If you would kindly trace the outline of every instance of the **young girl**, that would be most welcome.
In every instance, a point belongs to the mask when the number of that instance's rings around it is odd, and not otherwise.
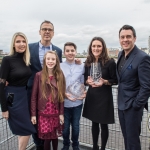
[[[34,80],[34,83],[32,91],[31,104],[31,120],[33,124],[38,124],[38,134],[39,138],[44,139],[44,150],[50,150],[50,142],[52,141],[53,150],[57,150],[58,144],[58,136],[62,136],[62,125],[64,122],[64,115],[63,117],[64,109],[64,104],[65,88],[66,90],[65,83],[65,79],[60,67],[59,59],[57,55],[54,51],[48,51],[45,55],[43,61],[43,68],[41,72],[36,73]],[[38,119],[37,117],[38,114]]]

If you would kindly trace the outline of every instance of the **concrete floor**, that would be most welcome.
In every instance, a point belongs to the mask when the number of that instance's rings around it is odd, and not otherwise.
[[[80,145],[80,150],[92,150],[92,148]],[[61,149],[63,146],[62,140],[59,140],[58,146],[58,150],[62,150]],[[69,149],[69,150],[73,150],[71,145]],[[37,150],[35,148],[31,148],[33,149],[29,149],[32,150]]]
[[[91,150],[93,149],[85,146],[80,145],[80,150]],[[58,149],[58,150],[62,150],[61,149],[63,146],[63,144],[61,140],[59,140]],[[69,150],[73,150],[71,145],[69,149]]]

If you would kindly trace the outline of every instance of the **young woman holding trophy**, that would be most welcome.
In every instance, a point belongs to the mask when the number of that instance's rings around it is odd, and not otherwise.
[[[118,84],[117,83],[116,70],[116,64],[114,60],[114,59],[109,58],[108,53],[105,42],[101,37],[94,37],[91,41],[88,50],[88,56],[85,62],[85,75],[84,73],[85,84],[89,86],[85,100],[85,102],[83,112],[83,117],[84,117],[92,121],[92,130],[93,146],[93,150],[99,150],[98,141],[99,133],[100,129],[99,128],[99,123],[101,127],[101,150],[105,150],[106,144],[107,144],[108,134],[108,124],[113,124],[114,122],[114,108],[113,104],[112,87],[110,86]]]

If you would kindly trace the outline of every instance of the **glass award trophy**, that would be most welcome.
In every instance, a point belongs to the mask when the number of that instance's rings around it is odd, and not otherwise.
[[[69,85],[67,89],[67,93],[71,94],[71,97],[75,99],[77,99],[81,97],[84,93],[85,86],[83,85],[85,84],[81,84],[81,83],[77,81],[73,83],[74,84]]]
[[[102,76],[101,66],[100,63],[91,63],[90,77],[92,78],[95,84],[97,84]]]

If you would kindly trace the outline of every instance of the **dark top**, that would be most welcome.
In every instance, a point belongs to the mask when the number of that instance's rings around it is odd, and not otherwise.
[[[121,57],[118,63],[118,68],[117,68],[120,75],[121,71],[121,70],[125,64],[132,52],[132,50],[125,58],[125,52],[123,51],[121,55]]]
[[[93,87],[89,86],[85,100],[83,111],[83,117],[87,118],[92,121],[95,122],[105,124],[109,124],[114,123],[114,109],[113,102],[112,89],[111,85],[103,85],[100,87]],[[103,67],[101,64],[102,76],[102,78],[109,81],[109,83],[111,83],[113,85],[117,84],[116,68],[116,64],[114,60],[112,59],[108,60]],[[90,73],[90,67],[85,67],[85,73],[84,78],[85,76],[85,83]]]
[[[8,86],[15,86],[19,87],[22,86],[26,86],[28,80],[31,75],[31,71],[29,66],[26,66],[26,65],[23,59],[23,54],[25,53],[15,53],[15,54],[11,56],[7,56],[3,58],[1,66],[0,75],[0,96],[1,108],[3,112],[7,111],[8,110],[6,102],[5,91],[4,91],[6,80],[9,83]]]

